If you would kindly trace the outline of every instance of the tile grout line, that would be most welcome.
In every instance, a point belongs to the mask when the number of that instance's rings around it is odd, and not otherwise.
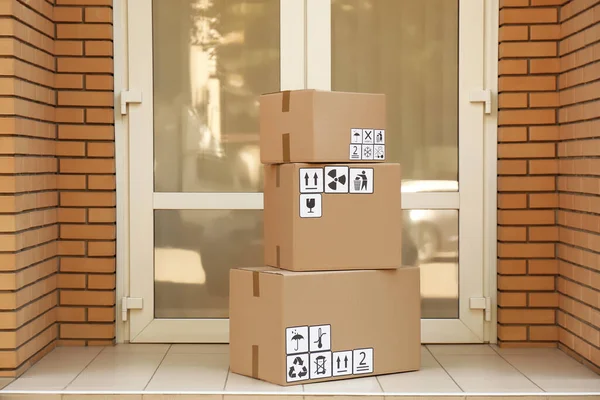
[[[171,349],[173,345],[174,344],[169,344],[169,345],[163,356],[157,366],[155,370],[150,378],[147,383],[142,390],[142,391],[146,391],[147,388],[155,376],[158,370],[164,361],[164,360]]]
[[[225,393],[225,389],[228,382],[229,377],[231,373],[230,367],[228,364],[228,369],[225,381],[223,386],[223,390]]]
[[[528,380],[542,391],[542,392],[547,393],[544,389],[537,384],[528,376],[519,369],[508,360],[504,357],[503,357],[501,353],[497,351],[491,346],[489,346],[497,355],[510,365],[517,371],[520,373]]]
[[[105,351],[106,347],[103,346],[101,350],[81,369],[76,375],[62,390],[67,390],[68,387],[89,367],[98,357],[101,354]]]
[[[446,369],[443,365],[435,356],[426,344],[426,348],[428,352],[440,366],[444,371],[459,388],[460,389],[462,393],[466,393],[465,391],[458,383],[454,378]]]

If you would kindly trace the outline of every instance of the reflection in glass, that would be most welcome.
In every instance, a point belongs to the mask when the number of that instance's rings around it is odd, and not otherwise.
[[[404,179],[458,181],[458,0],[332,0],[332,90],[343,91],[385,93],[387,98],[388,132],[389,142],[388,161],[402,163]]]
[[[155,192],[262,192],[262,170],[259,160],[258,95],[267,92],[278,91],[280,87],[279,32],[279,0],[153,0],[154,141],[155,145]]]
[[[155,210],[155,318],[228,318],[229,270],[234,267],[250,267],[263,265],[263,210]]]
[[[459,307],[458,294],[459,285],[458,254],[458,210],[422,210],[414,209],[403,211],[403,264],[408,265],[420,264],[421,275],[422,318],[458,318]]]

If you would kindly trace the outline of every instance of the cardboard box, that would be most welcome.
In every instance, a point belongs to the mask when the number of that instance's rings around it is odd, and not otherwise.
[[[260,97],[260,145],[261,163],[266,164],[274,164],[296,162],[325,162],[329,163],[368,162],[384,162],[387,144],[385,135],[386,123],[386,98],[384,94],[337,92],[313,90],[297,90],[265,94]]]
[[[398,268],[402,264],[401,252],[402,246],[401,173],[400,165],[391,163],[377,164],[295,164],[266,165],[264,180],[264,259],[266,265],[295,271],[326,270],[380,269]]]
[[[230,367],[232,372],[285,386],[323,381],[353,378],[418,370],[420,366],[420,272],[418,267],[405,267],[393,270],[378,270],[307,272],[299,273],[266,267],[264,268],[232,269],[230,273]]]

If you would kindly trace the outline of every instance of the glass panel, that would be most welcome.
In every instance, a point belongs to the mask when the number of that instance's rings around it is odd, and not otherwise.
[[[408,265],[420,264],[421,276],[422,318],[459,318],[459,303],[458,296],[459,292],[458,247],[458,215],[458,210],[415,210],[403,211],[403,264]]]
[[[263,210],[155,210],[155,318],[228,318],[229,268],[245,266],[263,266]]]
[[[279,0],[153,0],[153,13],[155,192],[262,192],[262,170],[259,160],[258,95],[267,92],[278,91],[280,87]]]
[[[430,180],[444,181],[441,185],[458,187],[458,0],[332,0],[332,90],[342,91],[386,93],[387,97],[388,135],[391,139],[388,151],[388,160],[403,163],[403,178],[417,181]]]

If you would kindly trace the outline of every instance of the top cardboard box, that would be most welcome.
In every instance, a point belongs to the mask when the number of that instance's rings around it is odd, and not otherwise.
[[[269,164],[294,163],[298,162],[313,163],[384,162],[386,158],[386,98],[384,94],[355,93],[312,90],[294,90],[260,95],[260,145],[261,163]]]

